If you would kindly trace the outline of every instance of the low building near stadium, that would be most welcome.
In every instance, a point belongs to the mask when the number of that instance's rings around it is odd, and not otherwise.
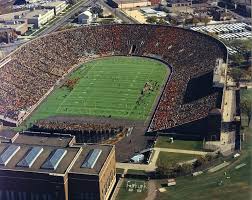
[[[151,1],[145,0],[132,0],[134,1],[130,0],[108,0],[108,4],[116,8],[125,9],[127,9],[139,7],[144,7],[149,6],[151,5]]]
[[[55,16],[54,11],[54,9],[50,8],[52,9],[36,9],[24,10],[10,13],[6,14],[0,15],[0,22],[3,23],[7,24],[8,23],[13,22],[17,23],[17,21],[26,20],[28,24],[32,24],[35,28],[39,28],[42,25],[46,23],[50,20]]]
[[[78,23],[81,24],[90,24],[92,22],[95,17],[93,15],[90,11],[87,10],[83,12],[78,15]]]
[[[21,199],[19,200],[36,199],[46,199],[51,200],[60,199],[69,200],[67,199],[104,200],[108,200],[116,181],[115,156],[115,150],[114,146],[108,145],[104,145],[90,144],[86,145],[80,144],[75,144],[75,137],[68,135],[61,135],[57,137],[44,133],[39,135],[29,132],[12,134],[13,138],[9,140],[3,140],[4,137],[0,137],[0,199],[8,200]]]
[[[54,10],[54,14],[57,15],[59,14],[67,8],[67,4],[66,1],[54,1],[50,2],[47,2],[43,4],[42,3],[42,8],[48,9],[52,9]]]

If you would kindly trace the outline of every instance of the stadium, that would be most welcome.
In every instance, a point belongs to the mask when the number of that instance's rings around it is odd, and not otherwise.
[[[128,139],[117,139],[116,144],[122,148],[122,152],[128,152],[124,156],[120,155],[120,160],[126,160],[131,154],[147,147],[148,135],[153,136],[160,132],[174,134],[178,137],[193,139],[220,140],[221,114],[223,87],[214,87],[214,70],[227,61],[227,51],[225,46],[216,39],[201,33],[175,27],[155,25],[136,25],[119,24],[115,25],[104,25],[85,27],[57,32],[33,40],[20,47],[1,62],[0,67],[0,119],[5,126],[20,126],[38,113],[36,118],[31,122],[30,130],[56,133],[73,133],[80,142],[102,142],[121,134],[130,135]],[[43,110],[43,106],[49,108],[51,112]]]

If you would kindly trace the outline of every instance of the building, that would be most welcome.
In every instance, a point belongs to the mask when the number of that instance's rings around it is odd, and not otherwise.
[[[108,200],[116,181],[115,156],[115,146],[107,145],[87,144],[89,145],[75,144],[75,137],[68,135],[58,135],[59,137],[52,136],[45,133],[38,135],[30,132],[13,134],[14,139],[4,140],[0,136],[0,200],[12,200],[16,199],[23,200],[41,199],[54,200]]]
[[[34,26],[34,28],[40,28],[42,24],[43,25],[49,21],[55,16],[54,11],[54,9],[36,9],[32,10],[25,15],[25,17],[28,21],[28,24],[33,24]]]
[[[40,28],[40,26],[46,23],[54,17],[54,9],[29,9],[31,10],[26,10],[10,13],[2,15],[0,15],[0,22],[3,23],[7,23],[11,21],[14,22],[27,20],[28,25],[29,24],[31,24],[35,27],[33,28]]]
[[[28,28],[28,23],[26,19],[19,19],[7,20],[5,21],[0,19],[0,28],[9,28],[13,29],[16,33],[16,34],[21,35],[25,34],[27,32]]]
[[[28,4],[31,4],[39,2],[39,0],[26,0],[24,1]]]
[[[156,5],[161,4],[161,0],[150,0],[151,4],[152,5]]]
[[[141,7],[151,6],[151,1],[145,0],[108,0],[108,4],[112,6],[113,7],[123,9],[128,9],[132,8]]]
[[[93,20],[93,16],[91,12],[87,10],[78,15],[78,23],[83,24],[90,24]]]
[[[42,8],[49,9],[54,9],[54,14],[57,15],[59,14],[67,8],[67,5],[65,1],[51,1],[53,2],[49,2],[42,4]]]
[[[0,26],[0,43],[9,43],[13,41],[16,37],[16,35],[13,29],[9,28],[1,28]]]
[[[192,5],[192,1],[182,0],[168,0],[167,3],[167,7],[168,11],[173,13],[178,12],[189,13],[193,13]]]

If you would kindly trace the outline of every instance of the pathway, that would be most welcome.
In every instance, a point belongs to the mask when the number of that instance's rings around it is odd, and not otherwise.
[[[155,200],[156,196],[157,189],[156,187],[156,183],[155,185],[156,180],[151,180],[149,181],[148,182],[148,194],[146,198],[144,199],[147,200]]]
[[[116,163],[116,167],[119,168],[125,169],[126,170],[130,169],[137,170],[143,170],[148,172],[153,171],[155,171],[157,167],[156,164],[160,151],[166,152],[177,153],[188,154],[201,155],[205,155],[208,153],[206,152],[201,151],[185,150],[178,149],[162,148],[153,148],[154,152],[154,154],[149,164],[143,164],[125,163]]]

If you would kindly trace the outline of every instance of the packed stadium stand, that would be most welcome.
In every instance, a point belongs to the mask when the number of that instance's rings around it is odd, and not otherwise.
[[[11,54],[0,68],[0,119],[5,122],[16,122],[17,125],[24,119],[55,86],[59,81],[75,67],[82,62],[102,56],[120,55],[131,56],[147,56],[161,59],[171,67],[172,72],[169,79],[165,85],[149,126],[148,131],[153,131],[162,130],[174,127],[207,117],[210,111],[216,108],[220,108],[218,101],[220,98],[220,92],[210,88],[212,87],[211,74],[216,65],[216,59],[222,59],[225,63],[227,56],[227,51],[225,46],[217,40],[204,34],[185,29],[167,26],[153,25],[134,25],[118,24],[114,25],[91,26],[67,30],[55,33],[42,37],[33,40],[24,45]],[[209,78],[201,79],[202,75]],[[199,88],[195,90],[199,84]]]

